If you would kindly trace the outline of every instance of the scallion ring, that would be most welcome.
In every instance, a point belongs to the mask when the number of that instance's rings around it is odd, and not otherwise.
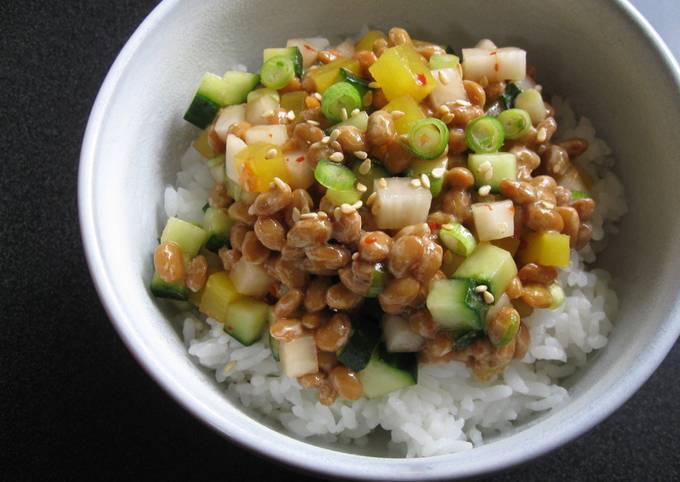
[[[531,118],[528,112],[524,110],[516,108],[512,108],[504,111],[499,114],[497,118],[503,127],[505,138],[512,139],[519,139],[528,133],[532,125]]]
[[[330,121],[334,123],[346,120],[351,112],[362,107],[362,98],[356,87],[347,82],[339,82],[332,85],[324,92],[321,103],[321,109],[324,116]]]
[[[423,159],[431,160],[439,158],[444,152],[448,144],[449,133],[447,125],[439,119],[433,118],[426,118],[414,122],[408,134],[408,147],[415,155]]]
[[[468,147],[473,151],[477,153],[489,153],[498,152],[503,145],[504,137],[504,132],[503,127],[499,121],[493,117],[483,116],[470,121],[465,130],[465,137]]]
[[[271,89],[277,90],[286,86],[295,77],[295,66],[291,59],[284,56],[275,56],[266,61],[262,66],[260,74],[260,77],[262,84]]]

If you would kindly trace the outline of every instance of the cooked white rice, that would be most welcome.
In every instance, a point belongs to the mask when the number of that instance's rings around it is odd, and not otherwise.
[[[531,343],[525,359],[513,362],[503,373],[487,383],[477,382],[469,369],[460,362],[420,366],[417,385],[394,392],[379,400],[361,399],[350,404],[339,399],[329,407],[320,404],[314,391],[302,389],[295,380],[282,374],[264,341],[245,348],[224,332],[220,323],[212,319],[203,320],[196,313],[185,313],[178,317],[188,352],[203,366],[214,371],[216,380],[225,385],[226,391],[253,412],[265,415],[297,437],[346,444],[365,445],[372,431],[378,427],[390,432],[389,452],[396,456],[418,457],[458,452],[483,444],[485,439],[505,433],[535,414],[548,411],[567,401],[570,393],[559,384],[560,379],[569,376],[585,364],[589,353],[605,346],[617,308],[617,294],[609,287],[610,278],[607,272],[598,269],[588,270],[583,262],[592,262],[604,244],[605,235],[617,232],[614,224],[626,211],[622,185],[610,169],[614,163],[609,146],[596,136],[589,119],[576,117],[567,102],[553,97],[553,104],[558,115],[559,134],[561,138],[582,137],[589,142],[589,149],[574,161],[596,180],[591,191],[598,205],[593,218],[593,242],[579,253],[572,251],[570,266],[561,272],[560,279],[566,295],[565,303],[555,311],[537,310],[525,320],[531,332]],[[165,211],[167,216],[176,216],[189,221],[202,220],[202,208],[213,182],[206,166],[196,151],[190,149],[183,158],[175,187],[168,186],[165,191]]]

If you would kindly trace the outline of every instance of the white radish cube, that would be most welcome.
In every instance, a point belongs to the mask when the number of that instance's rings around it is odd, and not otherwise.
[[[284,154],[285,165],[290,175],[290,179],[289,184],[292,189],[308,189],[314,182],[314,170],[307,157],[306,151],[291,151]]]
[[[491,40],[486,38],[483,39],[482,39],[476,44],[475,48],[479,49],[492,50],[497,49],[497,45]]]
[[[468,97],[464,87],[463,81],[457,68],[433,69],[432,74],[435,80],[436,86],[429,95],[430,104],[434,109],[438,109],[442,105],[458,100],[463,100],[468,101]]]
[[[267,125],[267,118],[265,114],[269,115],[279,108],[279,97],[276,91],[268,91],[267,89],[255,90],[249,94],[249,99],[246,106],[246,120],[253,125]]]
[[[419,335],[411,331],[408,321],[402,317],[394,315],[385,315],[382,320],[382,326],[385,343],[388,352],[418,352],[422,347],[424,343],[424,339]]]
[[[492,50],[482,48],[462,49],[464,79],[468,80],[479,81],[482,77],[486,77],[488,81],[493,82],[508,80],[514,80],[516,81],[524,79],[526,75],[526,51],[513,47],[506,47]]]
[[[216,133],[223,141],[226,140],[229,128],[236,123],[242,122],[245,120],[246,108],[246,104],[235,105],[229,106],[221,110],[214,127]]]
[[[240,183],[241,166],[239,166],[236,160],[236,155],[242,150],[248,146],[242,139],[235,135],[229,134],[226,139],[225,164],[226,174],[228,178],[237,183]]]
[[[296,378],[306,374],[314,373],[318,372],[318,362],[316,346],[313,336],[307,335],[288,342],[281,341],[279,347],[279,353],[281,366],[285,375],[291,378]]]
[[[246,262],[242,257],[232,268],[230,273],[230,277],[237,291],[241,294],[251,296],[263,296],[267,294],[271,286],[275,280],[269,276],[262,266]]]
[[[379,179],[374,181],[374,190],[376,197],[371,209],[377,225],[381,229],[399,229],[406,226],[426,222],[430,208],[432,197],[431,190],[420,185],[416,187],[412,183],[412,179],[397,177],[393,178],[384,178],[384,183]]]
[[[512,200],[503,200],[505,201],[476,203],[472,205],[472,212],[477,234],[480,241],[489,241],[514,236],[514,206]]]
[[[334,49],[347,58],[351,58],[354,56],[355,50],[354,44],[351,39],[347,39],[336,46]]]
[[[256,143],[265,143],[280,146],[287,142],[289,138],[286,125],[275,124],[277,125],[265,125],[253,126],[246,131],[245,136],[246,143],[250,145]]]

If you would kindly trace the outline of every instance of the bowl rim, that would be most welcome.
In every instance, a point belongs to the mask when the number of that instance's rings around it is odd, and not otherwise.
[[[162,0],[142,22],[128,40],[111,67],[99,91],[88,120],[81,151],[78,175],[78,204],[81,235],[87,262],[95,287],[110,320],[129,351],[141,366],[171,397],[203,423],[229,440],[258,454],[305,472],[346,479],[407,480],[416,474],[422,480],[478,476],[506,469],[546,454],[581,435],[610,415],[637,391],[664,359],[680,334],[680,319],[677,308],[667,317],[668,335],[662,343],[657,340],[654,352],[649,354],[627,374],[627,383],[617,386],[607,399],[592,407],[588,417],[581,417],[575,422],[538,440],[530,450],[512,452],[500,460],[493,458],[475,466],[441,464],[449,455],[410,459],[397,459],[351,454],[317,446],[270,429],[283,443],[264,443],[252,430],[234,430],[213,410],[189,392],[165,370],[145,344],[132,330],[121,300],[116,298],[111,279],[106,271],[102,247],[98,240],[94,211],[93,181],[97,147],[104,119],[117,84],[137,50],[165,17],[179,4],[181,0]],[[609,4],[624,13],[631,25],[639,29],[661,61],[680,92],[680,67],[670,50],[655,30],[628,0],[615,0]],[[245,424],[265,427],[244,413]],[[423,471],[401,470],[408,466],[420,466]],[[337,459],[335,463],[331,463],[330,456]]]

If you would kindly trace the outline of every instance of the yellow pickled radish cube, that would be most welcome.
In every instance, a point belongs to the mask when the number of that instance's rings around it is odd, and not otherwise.
[[[228,309],[229,305],[242,297],[236,290],[229,276],[224,270],[210,275],[203,290],[199,305],[200,312],[223,323],[227,320]]]
[[[303,110],[306,108],[305,103],[305,99],[308,94],[304,91],[295,91],[293,92],[289,92],[281,95],[280,100],[281,109],[282,108],[288,111],[293,111],[296,116]]]
[[[209,143],[209,134],[211,127],[207,127],[203,132],[193,143],[193,147],[206,159],[211,159],[216,158],[218,154],[213,150]]]
[[[369,68],[370,73],[383,90],[388,100],[393,100],[402,96],[408,95],[418,102],[427,96],[434,88],[436,84],[428,66],[411,45],[405,44],[386,49],[377,60]]]
[[[426,117],[423,111],[417,102],[411,96],[402,96],[389,102],[384,108],[388,113],[396,110],[404,113],[402,117],[395,118],[394,122],[396,131],[400,134],[408,134],[408,133],[413,122]]]
[[[237,165],[243,165],[240,176],[240,184],[242,188],[249,192],[266,192],[276,176],[288,183],[291,181],[289,172],[287,168],[281,148],[272,144],[262,143],[254,143],[241,150],[236,156]]]
[[[339,58],[325,65],[320,66],[315,69],[308,71],[307,76],[314,81],[315,89],[322,94],[326,89],[339,80],[340,73],[340,69],[344,68],[356,75],[360,75],[360,66],[358,60],[355,59]]]
[[[380,31],[369,31],[358,41],[355,47],[355,50],[358,51],[364,50],[371,51],[374,43],[377,39],[381,38],[385,39],[385,34]]]
[[[570,260],[570,236],[554,232],[542,232],[540,233],[532,233],[525,237],[524,241],[526,242],[520,253],[520,258],[523,264],[532,263],[536,263],[545,266],[563,267],[568,267]]]

